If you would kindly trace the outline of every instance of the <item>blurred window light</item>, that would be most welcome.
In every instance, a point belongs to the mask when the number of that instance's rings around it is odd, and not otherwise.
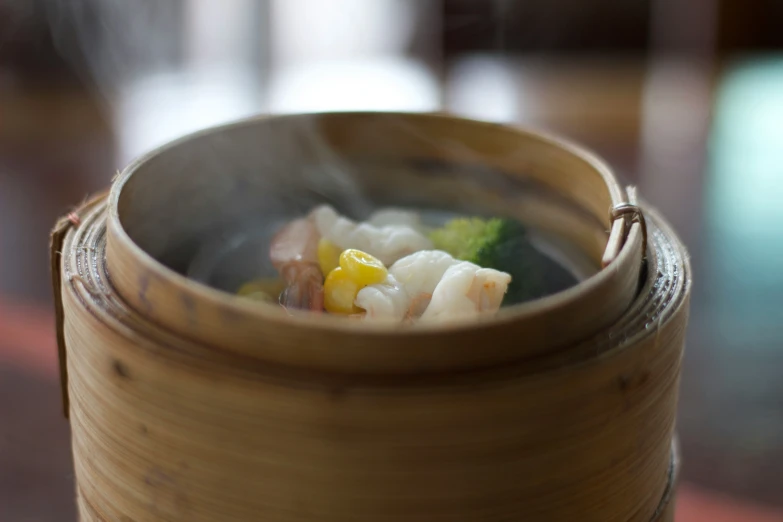
[[[521,111],[521,90],[508,61],[502,58],[484,55],[474,55],[460,59],[450,68],[446,83],[445,105],[449,111],[468,117],[487,121],[510,122],[519,118]]]
[[[709,323],[707,342],[711,349],[737,353],[762,363],[741,368],[755,369],[753,389],[748,388],[748,379],[739,380],[735,356],[717,356],[710,359],[720,388],[736,391],[751,403],[761,396],[767,397],[779,381],[778,361],[783,348],[781,344],[783,280],[781,265],[783,258],[783,56],[743,60],[727,67],[716,97],[712,132],[709,143],[709,167],[705,187],[704,259],[710,260],[700,265],[701,276],[699,316]],[[760,426],[775,408],[760,407],[749,410],[749,419]],[[754,398],[749,393],[760,394]]]
[[[271,24],[273,55],[276,63],[285,64],[301,61],[328,59],[360,59],[378,55],[401,54],[412,37],[415,19],[414,4],[409,0],[271,0]]]
[[[275,68],[268,85],[268,108],[271,113],[294,112],[357,111],[436,111],[439,106],[439,88],[435,76],[418,61],[391,57],[365,60],[333,60]]]
[[[731,303],[754,294],[754,300],[768,298],[776,300],[776,314],[780,311],[779,293],[783,290],[783,271],[781,267],[783,250],[783,57],[747,61],[729,69],[717,96],[713,130],[709,146],[710,166],[706,198],[707,253],[713,261],[710,265],[716,272],[711,280],[713,292],[726,293],[720,302]],[[752,312],[761,314],[761,308],[749,307]]]
[[[253,75],[247,71],[227,70],[175,71],[152,74],[130,83],[122,92],[114,108],[118,138],[118,159],[123,166],[137,156],[177,138],[195,131],[258,113],[261,108]]]
[[[230,64],[247,65],[252,62],[256,51],[255,47],[264,41],[256,35],[266,28],[258,24],[263,22],[257,15],[263,10],[257,9],[257,0],[222,0],[218,2],[211,0],[186,0],[184,12],[184,22],[186,29],[184,46],[186,58],[190,66],[212,66],[218,64]]]
[[[332,0],[325,2],[318,0],[271,0],[270,18],[271,34],[271,65],[267,82],[267,106],[270,113],[342,111],[435,111],[440,107],[440,90],[436,77],[420,60],[405,56],[407,47],[412,39],[417,16],[417,3],[412,0]]]
[[[710,146],[712,182],[710,219],[723,230],[737,233],[739,237],[751,236],[777,239],[779,248],[783,248],[783,130],[783,58],[753,61],[738,66],[728,73],[719,92],[714,128]]]
[[[259,61],[266,39],[257,33],[266,31],[263,11],[255,0],[186,0],[183,4],[183,36],[184,60],[181,66],[139,75],[121,86],[113,107],[118,136],[118,158],[123,166],[137,156],[179,137],[205,128],[252,115],[264,110],[259,69],[264,65]]]

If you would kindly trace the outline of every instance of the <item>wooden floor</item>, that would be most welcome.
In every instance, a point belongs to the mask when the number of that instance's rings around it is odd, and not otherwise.
[[[678,522],[783,522],[783,367],[783,232],[779,201],[783,198],[783,130],[772,116],[783,113],[777,91],[783,92],[783,73],[765,61],[723,71],[715,81],[687,64],[663,63],[655,70],[656,82],[649,83],[650,70],[633,63],[587,63],[571,64],[504,64],[525,92],[539,102],[537,114],[511,113],[508,120],[555,130],[587,144],[609,159],[625,179],[640,185],[643,194],[669,217],[690,248],[696,278],[682,387],[679,427],[684,458],[683,485],[678,505]],[[0,90],[0,521],[66,522],[74,520],[72,467],[67,422],[61,417],[55,360],[47,252],[48,231],[54,220],[87,193],[106,186],[118,166],[116,130],[99,103],[82,92]],[[582,85],[578,101],[562,85]],[[641,111],[653,97],[653,117]]]

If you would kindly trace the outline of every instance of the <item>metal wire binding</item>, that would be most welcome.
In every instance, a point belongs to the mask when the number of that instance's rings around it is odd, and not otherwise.
[[[613,221],[622,218],[626,219],[626,224],[638,223],[640,224],[642,235],[642,252],[643,260],[646,256],[647,252],[648,235],[646,222],[643,210],[636,203],[636,191],[635,187],[628,187],[628,193],[630,202],[618,204],[610,210],[610,220]]]

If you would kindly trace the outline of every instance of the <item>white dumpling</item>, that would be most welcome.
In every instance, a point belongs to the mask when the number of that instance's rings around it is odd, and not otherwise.
[[[338,214],[332,207],[325,205],[315,209],[312,214],[320,235],[341,249],[353,248],[363,251],[377,258],[387,266],[391,265],[399,259],[411,253],[432,248],[432,242],[424,235],[408,225],[392,225],[376,226],[366,222],[358,223]]]

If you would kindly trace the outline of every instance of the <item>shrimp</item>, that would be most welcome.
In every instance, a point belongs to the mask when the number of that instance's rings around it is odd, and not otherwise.
[[[366,309],[366,319],[388,319],[398,321],[415,318],[420,316],[438,282],[449,266],[457,262],[452,256],[445,252],[433,250],[423,250],[409,255],[400,259],[390,267],[386,280],[378,284],[370,285],[360,290],[355,301],[356,306]]]
[[[399,260],[390,267],[386,280],[381,283],[368,286],[360,290],[355,301],[356,306],[366,309],[366,319],[385,319],[399,321],[410,320],[420,317],[426,309],[438,282],[449,267],[459,262],[446,252],[435,250],[423,250],[409,255]]]
[[[366,320],[379,319],[399,321],[416,319],[438,321],[485,313],[494,313],[499,309],[511,278],[509,274],[492,269],[482,268],[472,263],[458,260],[446,252],[435,250],[415,252],[401,259],[390,267],[388,276],[384,282],[360,289],[354,304],[366,311]]]
[[[408,321],[413,321],[420,318],[426,310],[432,298],[432,294],[425,293],[421,293],[411,299],[405,318]]]
[[[392,275],[387,275],[386,279],[381,283],[366,286],[359,291],[354,301],[355,305],[365,311],[364,318],[370,320],[380,320],[401,321],[406,317],[410,303],[410,299],[406,291],[395,279]]]
[[[492,269],[484,268],[469,262],[460,262],[448,268],[434,290],[429,304],[420,319],[424,321],[451,319],[457,319],[466,316],[488,313],[495,313],[499,309],[511,279],[509,274]]]
[[[319,312],[323,310],[323,286],[324,278],[318,261],[317,248],[320,236],[313,220],[309,218],[301,218],[293,221],[284,226],[273,238],[270,245],[270,259],[287,286],[280,295],[279,302],[285,308],[307,309]]]

